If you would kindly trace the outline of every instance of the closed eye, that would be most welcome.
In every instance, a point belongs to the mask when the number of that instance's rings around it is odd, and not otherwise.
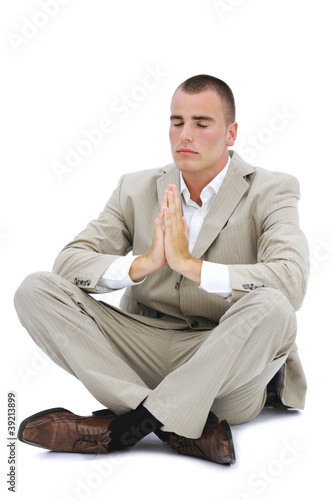
[[[173,124],[174,127],[179,127],[183,125],[183,123],[176,123],[178,124]],[[203,128],[207,128],[207,125],[203,125],[198,123],[197,126]]]

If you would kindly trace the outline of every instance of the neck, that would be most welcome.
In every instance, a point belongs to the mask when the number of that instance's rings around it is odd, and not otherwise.
[[[225,162],[223,162],[222,166],[208,171],[203,170],[199,172],[181,172],[190,194],[190,198],[200,206],[202,206],[202,202],[200,196],[203,189],[224,169],[228,162],[228,155]]]
[[[197,183],[196,180],[191,181],[186,174],[183,173],[183,178],[189,191],[191,200],[192,200],[200,206],[202,206],[202,202],[200,196],[201,193],[204,188],[211,181],[204,183]]]

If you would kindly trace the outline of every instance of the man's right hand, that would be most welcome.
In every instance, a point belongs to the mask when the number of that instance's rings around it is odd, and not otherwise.
[[[164,238],[165,240],[164,221],[164,210],[167,206],[167,196],[165,193],[162,203],[161,209],[157,217],[154,222],[154,231],[152,243],[150,250],[147,253],[140,256],[135,259],[130,267],[129,274],[130,279],[134,282],[142,281],[146,276],[155,272],[162,268],[166,264],[165,249],[165,245]]]

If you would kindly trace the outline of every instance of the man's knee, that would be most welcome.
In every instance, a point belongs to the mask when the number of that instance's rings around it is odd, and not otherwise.
[[[296,330],[296,315],[293,307],[285,295],[277,289],[267,287],[258,289],[250,293],[258,294],[260,305],[253,314],[257,323],[264,323],[269,324],[274,327],[277,331],[278,329],[287,331],[288,335],[293,335],[295,340]]]
[[[266,309],[266,313],[268,314],[272,312],[275,313],[279,311],[284,314],[293,316],[295,312],[293,307],[287,298],[283,293],[278,290],[274,288],[265,287],[261,287],[250,292],[245,296],[250,300],[252,297],[262,309]]]
[[[46,284],[49,280],[52,273],[46,272],[36,272],[31,274],[26,277],[18,288],[14,296],[14,304],[16,309],[18,313],[38,295],[41,295],[44,290],[45,292]]]
[[[287,298],[283,293],[276,289],[272,288],[260,288],[255,291],[259,292],[263,294],[264,306],[267,314],[271,314],[275,316],[281,316],[287,319],[296,319],[295,311],[293,307]]]
[[[278,336],[283,330],[288,337],[292,337],[295,341],[296,331],[296,317],[294,309],[284,294],[276,289],[267,288],[259,288],[250,292],[242,299],[238,303],[240,315],[236,331],[234,337],[242,339],[247,338],[254,332],[263,329],[269,337],[274,331]],[[228,311],[231,315],[232,308]]]

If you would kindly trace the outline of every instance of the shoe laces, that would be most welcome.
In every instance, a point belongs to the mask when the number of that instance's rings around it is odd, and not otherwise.
[[[111,442],[110,431],[107,431],[103,433],[94,433],[92,432],[88,429],[86,429],[86,433],[82,432],[80,442],[82,446],[83,441],[84,442],[88,443],[88,447],[92,448],[97,446],[97,455],[101,452],[102,448],[107,448],[109,443]]]
[[[188,448],[193,446],[194,445],[193,440],[185,437],[180,436],[174,443],[174,447],[177,449],[178,448]]]

